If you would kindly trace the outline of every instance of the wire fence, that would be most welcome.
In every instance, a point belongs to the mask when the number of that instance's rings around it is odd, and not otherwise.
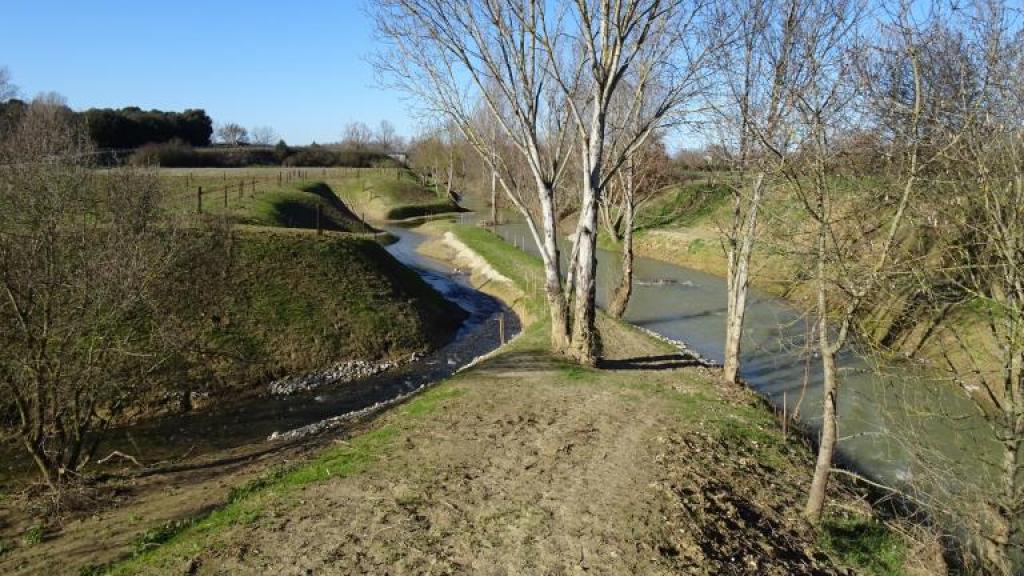
[[[373,176],[387,177],[392,175],[397,181],[403,178],[403,168],[382,168],[322,167],[316,168],[273,169],[269,168],[207,169],[192,170],[176,168],[164,169],[163,176],[170,179],[168,191],[174,204],[180,207],[186,206],[197,214],[209,213],[218,209],[230,209],[234,200],[236,205],[247,198],[254,198],[263,193],[281,189],[292,183],[321,179],[326,181]],[[364,182],[363,191],[368,190]]]

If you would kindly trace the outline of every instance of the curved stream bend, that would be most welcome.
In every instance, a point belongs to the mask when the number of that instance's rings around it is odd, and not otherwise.
[[[265,441],[270,437],[289,439],[288,432],[312,426],[310,433],[335,425],[315,426],[322,421],[340,423],[345,414],[365,413],[402,398],[449,376],[476,358],[497,348],[500,344],[498,316],[504,314],[506,339],[520,331],[519,319],[500,301],[473,288],[465,277],[455,273],[446,265],[419,254],[415,249],[426,237],[412,230],[396,228],[387,230],[400,240],[386,249],[401,262],[416,271],[424,280],[447,299],[464,309],[469,315],[449,343],[412,361],[367,378],[326,386],[285,396],[263,395],[182,415],[166,417],[108,431],[97,452],[104,454],[116,450],[130,454],[137,454],[147,462],[167,462],[235,449]],[[19,478],[33,474],[32,464],[22,450],[5,446],[0,454],[4,469],[0,471],[0,477]]]

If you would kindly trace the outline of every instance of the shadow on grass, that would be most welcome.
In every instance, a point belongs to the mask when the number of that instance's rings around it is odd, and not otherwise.
[[[632,370],[671,370],[696,366],[700,366],[701,362],[692,356],[684,354],[667,354],[661,355],[649,356],[610,360],[606,359],[600,361],[599,365],[600,369],[625,371]]]
[[[549,353],[529,350],[505,353],[489,360],[478,367],[475,371],[484,373],[519,372],[544,372],[558,369],[558,364]]]

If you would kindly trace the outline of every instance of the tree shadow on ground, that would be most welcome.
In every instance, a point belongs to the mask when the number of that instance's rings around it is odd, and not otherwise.
[[[605,359],[600,361],[599,368],[607,370],[671,370],[703,365],[697,358],[691,355],[682,353],[661,355],[645,356],[621,359]]]
[[[505,353],[488,360],[479,366],[475,371],[487,374],[540,372],[546,372],[558,369],[558,363],[549,353],[536,351],[522,351]]]

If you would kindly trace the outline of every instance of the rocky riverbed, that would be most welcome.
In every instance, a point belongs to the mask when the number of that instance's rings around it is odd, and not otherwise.
[[[269,394],[276,396],[287,396],[302,392],[306,392],[330,385],[342,384],[376,375],[396,367],[402,363],[394,360],[374,361],[357,359],[341,362],[327,369],[307,373],[300,375],[287,376],[269,383]],[[422,354],[414,353],[408,358],[408,362],[413,362],[421,358]]]

